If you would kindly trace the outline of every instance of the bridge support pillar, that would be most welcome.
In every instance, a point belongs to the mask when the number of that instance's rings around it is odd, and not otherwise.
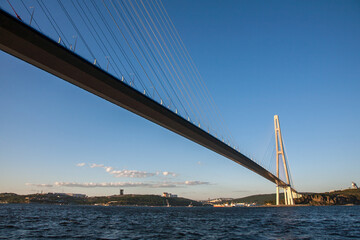
[[[293,194],[298,194],[292,191],[291,186],[281,187],[277,185],[276,188],[276,205],[280,205],[280,192],[281,188],[284,194],[284,205],[294,205],[294,198],[297,198],[293,196],[295,195]]]
[[[282,160],[283,164],[283,168],[285,173],[287,185],[280,186],[283,190],[284,194],[284,204],[287,205],[294,205],[293,194],[291,187],[291,183],[288,169],[288,165],[286,157],[285,150],[282,137],[278,115],[274,115],[274,122],[276,150],[276,175],[279,179],[279,170],[280,160]],[[279,205],[279,187],[277,184],[276,195],[276,205]]]
[[[287,193],[288,197],[288,205],[294,205],[294,203],[293,192],[290,186],[288,186],[287,189],[288,195]]]
[[[284,204],[287,205],[288,205],[288,193],[287,188],[283,188],[284,192]]]

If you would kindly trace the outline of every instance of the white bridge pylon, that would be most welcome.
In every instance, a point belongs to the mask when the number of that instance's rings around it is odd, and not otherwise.
[[[285,186],[277,184],[276,189],[276,205],[280,205],[280,189],[283,189],[284,193],[284,204],[287,205],[294,205],[294,198],[297,198],[299,194],[292,189],[290,180],[289,176],[289,172],[287,164],[286,157],[284,150],[284,146],[280,127],[279,119],[278,115],[275,115],[274,118],[275,135],[276,149],[276,175],[278,179],[279,177],[279,172],[280,158],[281,156],[286,177],[286,181],[287,185]]]

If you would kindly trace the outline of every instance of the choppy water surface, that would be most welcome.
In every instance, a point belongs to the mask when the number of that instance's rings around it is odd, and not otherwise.
[[[0,206],[0,239],[33,239],[50,238],[67,239],[71,238],[98,239],[226,239],[360,239],[360,206],[303,207],[261,208],[194,208],[136,207],[116,207],[82,206],[30,205],[5,204]]]

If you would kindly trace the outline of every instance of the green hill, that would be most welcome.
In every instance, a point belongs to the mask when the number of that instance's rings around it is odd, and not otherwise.
[[[87,204],[98,204],[117,205],[146,206],[167,206],[167,200],[171,206],[188,206],[191,202],[193,206],[202,206],[203,204],[199,202],[189,199],[179,197],[175,198],[166,198],[156,195],[136,195],[131,194],[127,195],[117,195],[105,197],[93,197],[87,198]]]
[[[233,202],[236,203],[256,203],[260,205],[262,205],[268,203],[275,204],[276,199],[276,195],[275,193],[273,194],[266,194],[254,195],[242,198],[234,199]],[[280,199],[284,198],[283,197],[283,194],[284,193],[280,194]]]
[[[230,200],[226,200],[221,203],[248,203],[246,204],[256,203],[257,205],[261,205],[270,204],[274,205],[276,200],[276,194],[260,194],[256,195],[253,195],[241,198],[234,199]],[[283,193],[280,193],[280,199],[282,199],[284,198]]]
[[[19,195],[12,193],[0,193],[0,203],[28,203],[51,204],[63,204],[86,205],[95,205],[118,206],[165,206],[169,203],[170,206],[188,206],[191,204],[194,206],[201,206],[205,205],[200,202],[189,199],[179,197],[175,198],[165,198],[158,195],[137,195],[133,194],[121,195],[106,196],[92,197],[85,197],[83,198],[70,196],[65,194],[55,193],[39,194]]]

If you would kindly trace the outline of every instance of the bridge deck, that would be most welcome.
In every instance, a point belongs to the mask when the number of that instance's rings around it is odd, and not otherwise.
[[[199,144],[249,169],[274,183],[284,186],[287,184],[259,165],[247,157],[195,125],[140,92],[136,90],[69,50],[3,11],[0,9],[0,49],[39,68],[44,70],[77,86],[149,120]]]

